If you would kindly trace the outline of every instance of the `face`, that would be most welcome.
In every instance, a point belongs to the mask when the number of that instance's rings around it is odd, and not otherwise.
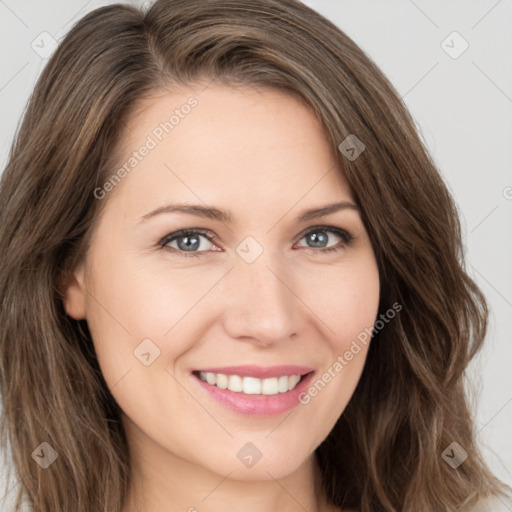
[[[94,230],[89,251],[66,292],[65,305],[68,315],[87,320],[102,372],[110,390],[123,412],[123,420],[132,449],[159,464],[178,459],[213,472],[242,480],[277,478],[290,474],[311,458],[314,449],[325,439],[350,400],[363,368],[369,345],[359,344],[359,351],[353,350],[357,336],[376,321],[379,298],[379,277],[374,254],[353,195],[336,162],[317,118],[304,104],[290,96],[268,90],[210,85],[205,91],[190,89],[159,95],[145,101],[130,122],[123,141],[125,172],[119,172],[116,184],[107,183],[96,196],[106,202]],[[341,208],[317,211],[340,202]]]

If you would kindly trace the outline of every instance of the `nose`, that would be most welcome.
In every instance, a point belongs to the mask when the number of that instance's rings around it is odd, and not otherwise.
[[[223,317],[225,330],[234,339],[245,338],[265,347],[288,340],[295,336],[300,327],[299,322],[306,316],[300,312],[301,302],[294,293],[292,280],[289,273],[277,261],[263,256],[250,264],[238,259],[228,277],[226,293],[227,301]]]

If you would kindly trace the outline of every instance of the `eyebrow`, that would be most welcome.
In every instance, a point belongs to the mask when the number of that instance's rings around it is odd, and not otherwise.
[[[166,213],[178,213],[187,214],[219,221],[227,223],[232,222],[232,216],[227,210],[199,205],[189,204],[169,204],[158,208],[141,217],[140,222],[144,222],[155,216]],[[348,201],[342,201],[303,211],[296,219],[300,222],[304,222],[314,218],[325,216],[341,210],[349,209],[359,211],[361,209],[356,205]]]

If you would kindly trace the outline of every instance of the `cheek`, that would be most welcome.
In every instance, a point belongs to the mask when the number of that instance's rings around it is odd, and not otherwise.
[[[164,254],[160,256],[150,255],[146,258],[128,258],[119,266],[111,277],[112,290],[104,290],[110,301],[118,301],[121,316],[125,321],[139,335],[153,335],[157,337],[165,336],[183,321],[187,322],[196,315],[196,308],[202,300],[207,298],[208,293],[228,269],[217,266],[198,266],[178,260],[166,259]]]
[[[367,254],[359,255],[356,261],[346,261],[341,265],[328,267],[319,272],[317,277],[314,281],[307,277],[303,278],[302,288],[305,301],[325,326],[324,333],[331,346],[337,353],[344,352],[353,340],[361,333],[373,326],[377,316],[380,296],[380,285],[377,265],[372,252]],[[310,291],[305,296],[306,289]]]
[[[90,283],[94,284],[87,297],[87,320],[102,369],[108,384],[114,383],[131,368],[141,366],[135,354],[143,341],[149,339],[155,344],[145,344],[158,356],[151,368],[172,366],[176,359],[188,351],[201,331],[201,325],[197,318],[206,319],[206,310],[200,303],[224,273],[226,269],[212,268],[203,271],[197,267],[174,264],[162,257],[156,265],[154,254],[145,259],[132,256],[126,252],[120,257],[115,257],[116,251],[110,251],[91,255],[90,275],[94,276]],[[203,300],[206,308],[208,300]]]
[[[380,294],[379,273],[373,254],[369,252],[363,256],[359,255],[357,262],[352,261],[343,266],[331,267],[325,270],[308,296],[308,304],[320,319],[317,325],[323,325],[324,338],[329,349],[325,351],[324,366],[301,398],[302,406],[313,409],[312,420],[321,436],[327,435],[349,402],[360,378],[365,362],[371,338],[371,330],[377,317]]]

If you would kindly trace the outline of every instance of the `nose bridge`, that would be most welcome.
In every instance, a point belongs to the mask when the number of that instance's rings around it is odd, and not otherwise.
[[[298,302],[289,288],[293,289],[293,283],[290,283],[290,274],[277,256],[273,257],[271,251],[263,251],[261,255],[249,264],[241,257],[236,259],[235,266],[230,277],[229,293],[231,294],[229,311],[225,326],[229,333],[234,337],[252,337],[266,344],[288,338],[294,334],[298,327],[296,323]]]

